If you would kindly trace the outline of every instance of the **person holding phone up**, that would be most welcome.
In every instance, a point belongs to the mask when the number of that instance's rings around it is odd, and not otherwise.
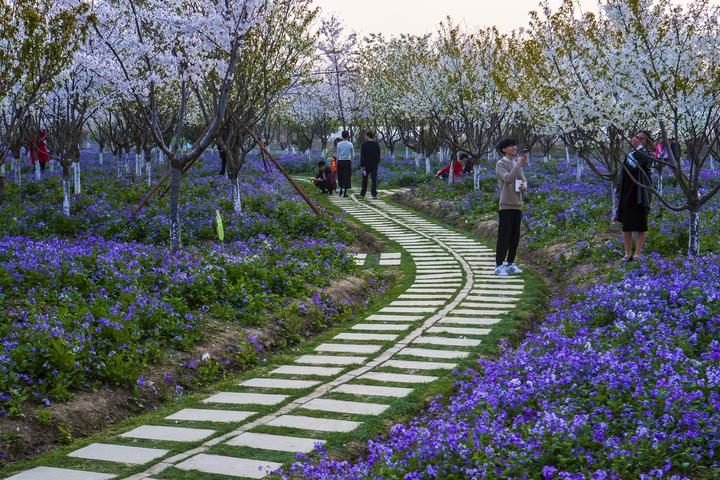
[[[529,152],[525,149],[517,158],[517,142],[513,139],[503,139],[498,145],[497,150],[504,157],[496,163],[496,176],[498,180],[499,192],[499,221],[496,251],[496,266],[495,273],[499,276],[507,276],[511,274],[520,274],[524,272],[514,262],[519,242],[523,203],[522,194],[527,188],[526,179],[522,168],[527,164]],[[507,260],[507,264],[503,263]]]

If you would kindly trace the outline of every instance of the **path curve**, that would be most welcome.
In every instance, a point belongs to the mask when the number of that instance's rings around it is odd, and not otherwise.
[[[279,365],[266,376],[241,382],[236,391],[219,392],[203,400],[198,407],[181,410],[152,425],[145,425],[119,435],[119,443],[92,444],[70,453],[70,458],[90,460],[93,467],[109,462],[147,466],[142,472],[124,478],[128,480],[147,480],[171,468],[207,474],[226,475],[230,478],[262,478],[282,464],[257,458],[239,458],[213,452],[224,445],[253,448],[257,451],[308,452],[329,432],[347,432],[356,429],[362,422],[338,418],[347,413],[370,417],[382,414],[397,399],[408,395],[417,385],[431,382],[456,366],[455,360],[468,358],[502,315],[515,307],[524,287],[520,277],[501,278],[494,276],[494,252],[470,237],[428,221],[418,215],[380,200],[364,201],[353,195],[347,199],[332,196],[332,201],[357,220],[398,243],[416,266],[415,282],[393,302],[315,349],[317,354],[299,356],[291,364]],[[9,478],[15,480],[103,480],[115,477],[96,468],[91,472],[47,466],[26,471]],[[169,442],[204,443],[168,458],[168,450],[154,447],[151,442]],[[212,425],[238,424],[231,432],[217,434]],[[307,432],[303,436],[267,432],[288,428]],[[380,264],[399,264],[397,255],[382,255]],[[252,410],[259,405],[277,406],[261,416]],[[354,400],[338,400],[336,393]],[[142,446],[134,446],[129,441],[138,441]]]

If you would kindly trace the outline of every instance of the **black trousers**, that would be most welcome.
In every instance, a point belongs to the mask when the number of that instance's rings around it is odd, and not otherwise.
[[[362,179],[362,183],[361,196],[364,197],[367,192],[368,181],[368,177],[370,177],[371,183],[371,194],[373,197],[377,197],[377,183],[378,169],[367,170],[366,168],[365,174]]]
[[[337,162],[337,166],[338,184],[341,190],[346,190],[351,188],[352,162],[351,160],[341,160]]]
[[[499,211],[499,224],[496,251],[496,265],[499,266],[503,264],[506,258],[508,263],[514,263],[517,250],[519,244],[522,213],[521,210],[513,210],[508,209]]]

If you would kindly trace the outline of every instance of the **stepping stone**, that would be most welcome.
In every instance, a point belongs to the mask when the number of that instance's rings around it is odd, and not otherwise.
[[[400,259],[401,257],[401,253],[397,252],[393,252],[395,253],[381,253],[380,256],[381,259]]]
[[[461,315],[500,315],[509,313],[509,310],[500,310],[470,309],[466,309],[460,308],[451,312],[452,314]]]
[[[369,331],[404,331],[408,329],[411,325],[407,324],[357,324],[352,327],[352,330]]]
[[[421,306],[425,305],[430,306],[438,306],[442,305],[446,302],[443,300],[421,299],[423,300],[406,300],[408,301],[400,300],[396,300],[391,303],[390,306],[395,307],[406,307]]]
[[[387,313],[432,313],[437,309],[434,307],[391,307],[387,306],[380,310],[380,312]]]
[[[459,288],[461,285],[461,280],[450,280],[428,279],[416,279],[413,286],[428,286],[425,284],[431,284],[437,287],[455,287]]]
[[[476,346],[480,345],[481,341],[476,339],[464,339],[460,338],[440,337],[420,337],[416,339],[411,343],[418,344],[430,345],[449,346]]]
[[[462,272],[452,272],[450,273],[424,274],[417,275],[416,280],[424,280],[433,279],[431,280],[442,279],[462,277]]]
[[[366,361],[366,357],[341,356],[321,355],[303,355],[295,361],[298,363],[328,365],[352,365],[361,364]]]
[[[59,468],[47,467],[42,466],[25,471],[7,478],[4,480],[105,480],[115,478],[116,475]]]
[[[202,401],[204,403],[238,404],[274,405],[281,403],[288,398],[288,395],[255,393],[220,392]]]
[[[500,303],[494,302],[466,302],[461,303],[461,307],[466,308],[516,308],[516,303],[512,302],[504,302]]]
[[[485,326],[494,325],[500,322],[501,320],[497,318],[490,318],[462,317],[454,317],[450,316],[442,319],[437,323],[444,324],[451,324],[474,325],[481,325]]]
[[[119,436],[125,438],[134,438],[163,441],[194,442],[200,441],[214,434],[214,430],[162,426],[144,425],[122,434]]]
[[[282,415],[267,423],[268,426],[290,428],[294,428],[306,430],[326,432],[350,432],[356,429],[362,423],[352,421],[331,419],[292,415]]]
[[[412,287],[405,291],[408,293],[455,293],[457,290],[457,288],[439,288],[429,287]]]
[[[370,415],[379,415],[391,406],[388,405],[369,403],[318,398],[310,401],[302,405],[301,408],[311,410],[347,414]]]
[[[208,422],[227,423],[239,423],[256,414],[257,412],[226,410],[198,409],[184,409],[174,414],[166,417],[165,420],[186,421]]]
[[[446,300],[452,297],[452,295],[442,294],[403,294],[398,297],[400,299],[428,300],[439,299]]]
[[[249,432],[245,432],[225,443],[231,446],[248,447],[257,449],[288,452],[295,453],[311,453],[319,443],[321,445],[327,443],[323,440],[298,437],[265,434]]]
[[[443,327],[436,326],[428,329],[428,333],[446,333],[459,335],[484,336],[488,335],[491,331],[490,329],[474,328]]]
[[[380,341],[392,341],[396,339],[399,335],[389,334],[377,334],[355,333],[342,333],[333,338],[333,340],[342,340],[365,341],[371,341],[375,340]]]
[[[176,465],[175,468],[186,471],[196,471],[209,474],[225,475],[235,477],[242,477],[254,479],[260,479],[265,477],[270,473],[280,468],[283,465],[280,463],[215,455],[203,454],[199,454],[188,459]]]
[[[404,355],[428,358],[447,359],[466,358],[470,356],[470,352],[462,351],[440,350],[416,348],[405,348],[398,353],[398,355]]]
[[[365,320],[372,321],[379,321],[400,322],[404,322],[408,321],[412,322],[420,320],[426,317],[425,316],[409,315],[397,316],[399,315],[389,315],[375,314],[370,316]]]
[[[438,379],[438,377],[432,376],[414,375],[379,372],[369,372],[357,378],[368,380],[393,383],[402,383],[419,384],[430,383]]]
[[[343,370],[341,368],[333,367],[313,367],[290,365],[285,365],[277,368],[269,373],[274,374],[297,375],[311,375],[327,377],[337,375]]]
[[[380,366],[398,368],[408,370],[425,370],[448,369],[454,368],[458,365],[453,363],[433,362],[416,361],[404,360],[388,360]]]
[[[401,261],[392,259],[387,260],[383,259],[379,259],[378,265],[383,266],[388,266],[401,265]]]
[[[354,384],[343,384],[332,391],[336,393],[342,393],[363,396],[373,396],[386,397],[403,398],[410,394],[413,389],[409,388],[389,387]]]
[[[265,388],[288,389],[303,389],[315,386],[321,383],[319,381],[303,380],[269,379],[270,378],[253,378],[238,384],[241,386],[250,387]]]
[[[97,460],[136,465],[141,465],[162,457],[168,454],[169,450],[151,448],[147,448],[98,443],[94,443],[72,452],[67,455],[71,457],[92,460]]]
[[[474,289],[470,291],[470,293],[466,299],[471,300],[469,299],[481,298],[478,296],[482,295],[486,298],[495,298],[495,296],[516,297],[521,296],[523,292],[517,291],[509,291],[503,292],[502,290],[482,289]]]
[[[316,347],[315,350],[321,352],[348,353],[371,354],[376,352],[382,349],[382,346],[378,345],[368,345],[346,344],[335,344],[325,343]]]
[[[510,284],[506,285],[490,284],[487,283],[483,284],[476,284],[475,286],[476,288],[491,289],[500,291],[507,290],[523,290],[525,286],[521,285],[514,285]]]

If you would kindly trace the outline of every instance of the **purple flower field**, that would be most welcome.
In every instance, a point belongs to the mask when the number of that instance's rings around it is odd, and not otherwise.
[[[408,424],[393,426],[388,436],[369,441],[367,456],[353,463],[326,458],[301,460],[283,473],[284,478],[323,479],[449,479],[500,478],[587,479],[716,478],[720,468],[720,278],[720,257],[708,256],[698,260],[665,260],[656,256],[637,269],[571,293],[568,298],[557,303],[539,331],[528,336],[517,348],[506,347],[497,360],[481,360],[476,371],[458,372],[457,393],[448,399],[435,402],[429,412]]]
[[[345,252],[350,239],[339,220],[326,216],[315,218],[278,175],[265,173],[251,164],[242,173],[243,213],[232,213],[229,181],[216,175],[216,159],[212,159],[190,173],[181,193],[183,250],[175,255],[168,251],[167,199],[154,200],[134,221],[127,214],[147,188],[142,180],[134,181],[124,173],[116,179],[116,164],[96,165],[94,151],[83,152],[83,194],[73,197],[70,218],[61,213],[62,194],[57,171],[38,182],[27,177],[22,186],[9,185],[7,200],[0,212],[0,306],[4,313],[0,330],[0,414],[13,413],[26,399],[43,404],[69,399],[73,391],[99,384],[134,385],[148,363],[161,359],[166,349],[187,349],[202,338],[208,318],[250,326],[260,326],[281,312],[291,300],[309,295],[338,276],[352,271],[354,263]],[[215,209],[222,211],[225,228],[225,242],[222,250],[215,231]]]

